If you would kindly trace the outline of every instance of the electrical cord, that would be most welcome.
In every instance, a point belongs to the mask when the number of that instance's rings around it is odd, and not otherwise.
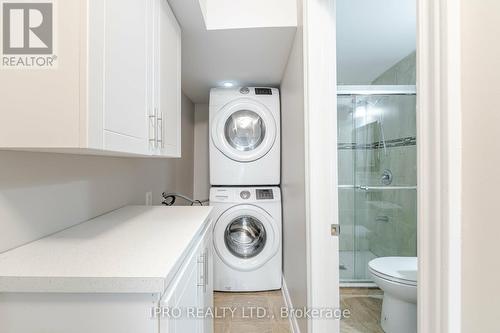
[[[194,206],[196,204],[203,206],[203,203],[210,201],[208,199],[202,201],[190,198],[182,194],[178,193],[168,193],[164,192],[162,193],[163,201],[162,199],[162,204],[167,206],[171,206],[175,203],[177,198],[181,198],[190,203],[190,206]]]

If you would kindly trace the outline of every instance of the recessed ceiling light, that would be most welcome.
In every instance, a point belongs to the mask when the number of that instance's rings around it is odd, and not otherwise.
[[[230,88],[228,87],[232,87],[235,85],[231,82],[224,82],[223,85],[225,87]]]

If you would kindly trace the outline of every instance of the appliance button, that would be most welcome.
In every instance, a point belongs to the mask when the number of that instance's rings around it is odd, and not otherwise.
[[[250,198],[250,194],[251,195],[249,191],[244,191],[240,192],[240,197],[245,200]]]
[[[250,90],[248,87],[244,87],[240,89],[240,93],[243,94],[247,94],[251,91]]]

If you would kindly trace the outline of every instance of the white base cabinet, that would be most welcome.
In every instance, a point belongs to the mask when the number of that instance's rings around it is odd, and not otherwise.
[[[143,293],[0,293],[0,333],[90,333],[213,333],[213,318],[204,316],[208,308],[213,308],[212,253],[212,227],[209,223],[202,235],[194,244],[177,272],[163,294]]]
[[[202,333],[213,333],[213,320],[212,316],[213,306],[213,278],[212,235],[211,228],[189,260],[189,264],[185,266],[171,286],[168,292],[164,294],[160,302],[160,306],[164,311],[165,315],[160,318],[160,333],[181,333],[185,332]]]
[[[158,295],[152,294],[94,294],[38,293],[1,293],[0,298],[0,332],[5,333],[114,333],[158,333],[158,320],[151,315],[151,311],[158,303]]]
[[[54,32],[57,47],[54,52],[57,57],[56,66],[42,69],[5,69],[0,76],[0,88],[2,95],[0,102],[0,149],[45,151],[115,155],[130,155],[172,157],[180,157],[181,105],[181,30],[166,0],[66,0],[57,2],[55,16],[57,20]]]

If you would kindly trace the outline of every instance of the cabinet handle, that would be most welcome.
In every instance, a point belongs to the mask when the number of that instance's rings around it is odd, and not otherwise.
[[[153,144],[154,144],[155,149],[157,146],[157,126],[156,107],[155,110],[155,114],[151,115],[148,116],[149,120],[149,129],[150,127],[149,134],[149,142]],[[153,134],[153,137],[151,137],[151,134]]]
[[[199,269],[199,279],[197,285],[199,287],[204,287],[205,285],[206,276],[205,275],[205,256],[203,253],[198,259],[197,263],[202,265],[201,269]]]
[[[164,147],[163,132],[163,113],[161,112],[159,112],[156,120],[157,124],[157,132],[158,136],[157,137],[157,141],[158,145],[162,148]]]
[[[206,293],[207,291],[207,287],[209,282],[208,277],[208,269],[209,271],[208,264],[209,264],[208,251],[206,248],[203,254],[202,254],[198,260],[198,264],[202,264],[202,270],[199,270],[203,273],[200,276],[200,280],[198,284],[196,285],[199,287],[203,287],[203,292]]]
[[[209,281],[209,260],[209,256],[208,249],[205,249],[204,258],[205,263],[204,266],[204,283],[205,281],[204,287],[204,291],[206,294]]]

